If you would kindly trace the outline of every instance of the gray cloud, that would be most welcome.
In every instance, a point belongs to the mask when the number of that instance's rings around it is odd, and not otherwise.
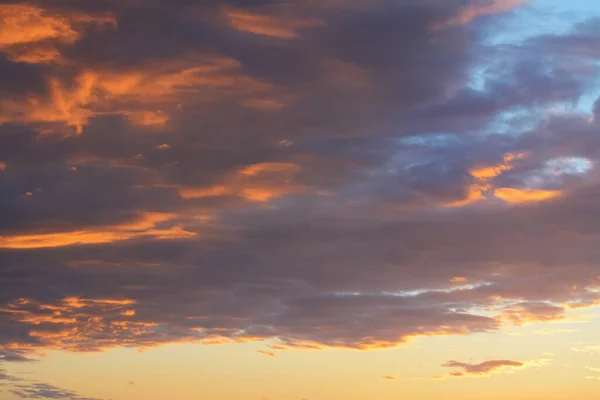
[[[6,387],[8,391],[19,398],[26,399],[49,399],[72,400],[98,400],[100,399],[81,396],[76,392],[64,389],[45,383],[12,375],[8,373],[4,369],[0,368],[0,384]],[[2,362],[28,362],[32,360],[24,358],[11,358],[6,354],[0,360],[0,366]]]
[[[76,393],[68,390],[58,388],[49,384],[41,383],[32,383],[24,385],[16,385],[16,389],[11,389],[10,392],[19,398],[24,399],[48,399],[71,400],[98,400],[98,399],[87,397],[83,397]]]
[[[518,361],[498,359],[500,360],[491,360],[476,364],[472,364],[455,361],[449,361],[441,365],[444,367],[453,367],[462,369],[462,372],[455,372],[451,373],[452,376],[475,375],[485,375],[496,370],[506,367],[513,367],[520,368],[524,366],[524,363]]]
[[[466,334],[493,331],[504,325],[568,318],[568,310],[598,303],[597,222],[599,123],[591,114],[549,111],[575,102],[593,86],[598,71],[589,68],[598,34],[592,25],[583,25],[566,34],[533,38],[517,45],[488,45],[480,24],[447,24],[473,3],[428,1],[384,2],[349,1],[317,6],[273,1],[149,2],[39,2],[31,3],[70,16],[66,11],[100,17],[112,12],[118,23],[75,26],[81,34],[73,43],[53,39],[62,58],[49,62],[22,64],[6,56],[0,68],[13,78],[1,99],[25,99],[39,105],[31,113],[25,103],[3,102],[0,132],[0,305],[0,350],[6,361],[26,361],[28,352],[48,348],[95,352],[115,346],[146,347],[177,341],[269,340],[273,348],[334,346],[360,348],[396,346],[417,336]],[[44,385],[16,390],[24,396],[77,396]],[[587,160],[587,171],[557,171],[557,158]],[[226,10],[259,16],[264,25],[234,24]],[[475,88],[470,78],[475,70],[485,69],[483,83]],[[498,172],[481,179],[474,171],[487,168]],[[487,365],[454,365],[462,369],[496,367]],[[546,190],[553,196],[536,200]]]

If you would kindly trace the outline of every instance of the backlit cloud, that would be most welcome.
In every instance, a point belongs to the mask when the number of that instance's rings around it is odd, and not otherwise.
[[[529,324],[571,321],[577,311],[600,305],[600,271],[597,248],[600,184],[597,109],[587,103],[597,88],[598,24],[591,20],[560,33],[531,35],[509,45],[494,42],[497,26],[526,3],[518,1],[339,1],[219,0],[200,2],[154,0],[147,4],[126,0],[122,2],[41,1],[0,6],[0,179],[0,353],[7,362],[34,359],[50,348],[79,352],[125,347],[146,348],[172,343],[235,343],[266,341],[266,356],[288,349],[352,348],[365,350],[398,346],[420,337],[467,335]],[[453,362],[454,374],[485,374],[530,364],[494,359],[480,364]],[[593,347],[575,346],[576,351],[593,351]]]
[[[242,31],[260,35],[270,36],[282,39],[292,39],[298,37],[298,30],[304,28],[308,28],[320,25],[320,21],[316,20],[306,19],[282,16],[280,15],[274,16],[255,14],[245,11],[229,9],[225,11],[226,17],[234,28]]]
[[[4,53],[15,62],[35,64],[60,64],[65,62],[62,55],[62,48],[73,44],[82,38],[86,31],[90,29],[99,29],[116,28],[116,18],[109,13],[93,14],[85,14],[74,11],[62,12],[41,8],[33,4],[2,4],[0,8],[0,18],[3,22],[0,26],[0,53]]]
[[[509,11],[525,4],[529,1],[527,0],[482,0],[473,2],[465,6],[459,11],[457,15],[445,22],[446,25],[461,24],[466,24],[481,16],[486,16]]]
[[[120,225],[100,227],[90,230],[85,230],[49,233],[8,236],[0,236],[0,248],[25,249],[66,246],[80,244],[91,244],[108,243],[142,237],[161,239],[179,239],[197,236],[195,232],[185,231],[180,225],[172,224],[167,228],[158,228],[157,225],[174,219],[177,215],[163,214],[145,214],[137,221]]]
[[[134,124],[145,126],[163,126],[170,120],[170,113],[175,112],[181,103],[192,97],[196,105],[209,99],[213,101],[220,97],[225,98],[233,96],[233,100],[254,107],[251,101],[272,99],[275,95],[272,85],[255,80],[240,73],[240,66],[238,62],[231,59],[197,56],[193,56],[188,59],[144,69],[118,70],[96,70],[92,67],[82,68],[80,72],[69,80],[65,81],[56,76],[48,76],[48,92],[40,96],[29,96],[19,101],[11,99],[2,99],[3,110],[0,119],[6,122],[17,121],[42,124],[46,133],[52,124],[64,125],[75,129],[75,133],[81,133],[83,128],[92,118],[107,115],[121,115]]]

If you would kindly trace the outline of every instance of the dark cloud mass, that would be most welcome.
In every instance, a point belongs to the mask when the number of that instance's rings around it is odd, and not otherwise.
[[[27,361],[44,350],[97,351],[118,347],[147,347],[176,342],[214,343],[265,340],[272,349],[339,347],[366,349],[397,346],[415,337],[490,332],[505,326],[566,319],[570,310],[597,305],[600,300],[598,173],[596,167],[600,154],[598,100],[591,110],[576,107],[597,91],[600,24],[583,23],[562,34],[529,37],[518,42],[492,44],[493,28],[526,2],[502,0],[419,1],[137,0],[89,2],[53,0],[0,4],[0,356],[3,361]],[[23,398],[84,399],[76,394],[46,385],[17,382],[13,394]],[[463,374],[485,372],[517,362],[499,360],[475,365],[451,362]]]

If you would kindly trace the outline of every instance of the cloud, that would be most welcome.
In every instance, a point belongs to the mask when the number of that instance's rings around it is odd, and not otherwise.
[[[536,334],[548,335],[552,335],[558,333],[571,333],[578,332],[577,330],[567,329],[543,329],[539,330],[536,330]]]
[[[600,346],[592,345],[589,345],[585,346],[574,347],[570,350],[577,352],[594,353],[600,353]]]
[[[503,162],[499,164],[490,166],[483,166],[472,169],[469,173],[474,177],[480,180],[486,180],[497,177],[506,171],[509,171],[514,168],[513,164],[512,164],[514,160],[519,160],[525,158],[525,154],[522,153],[518,154],[506,153],[503,158]]]
[[[143,216],[137,221],[115,226],[108,226],[90,230],[35,234],[31,234],[12,236],[0,236],[0,248],[25,249],[68,246],[73,245],[108,243],[124,240],[129,240],[141,237],[161,239],[179,239],[193,237],[197,235],[195,232],[189,232],[176,225],[163,229],[157,228],[158,224],[167,222],[175,218],[177,215],[161,214],[148,214]]]
[[[542,201],[555,198],[561,195],[560,191],[537,190],[531,189],[522,190],[513,188],[499,188],[494,190],[494,195],[511,204],[518,204],[528,202]]]
[[[564,319],[564,308],[562,307],[542,302],[525,302],[509,306],[504,309],[502,315],[505,318],[511,321],[516,325],[520,325],[531,322],[548,321],[552,321]]]
[[[270,357],[276,357],[276,354],[274,352],[262,350],[259,350],[256,352]]]
[[[248,165],[229,175],[224,181],[222,185],[207,187],[180,187],[180,196],[185,199],[200,199],[208,197],[233,196],[237,196],[245,199],[251,202],[267,202],[273,199],[301,192],[306,189],[301,185],[293,182],[301,166],[294,163],[261,163]]]
[[[63,389],[44,383],[30,383],[26,384],[16,384],[14,389],[9,390],[12,394],[19,398],[26,399],[49,399],[72,400],[99,400],[97,399],[88,397],[84,397],[75,392]]]
[[[271,96],[272,87],[268,84],[254,80],[239,73],[239,63],[231,59],[193,56],[188,60],[183,60],[144,70],[96,70],[92,67],[83,69],[66,82],[55,76],[48,76],[48,92],[42,96],[29,96],[21,101],[3,100],[3,115],[0,116],[7,121],[20,121],[45,125],[60,124],[74,128],[76,133],[80,133],[93,117],[105,115],[120,115],[134,124],[145,126],[164,126],[170,118],[165,110],[175,110],[184,99],[194,94],[194,101],[201,102],[204,97],[228,96],[231,91],[239,92],[242,102],[252,101],[254,93],[260,96]]]
[[[69,45],[80,39],[87,28],[93,27],[116,26],[116,19],[110,14],[84,14],[72,11],[68,13],[59,13],[28,4],[2,4],[0,8],[0,18],[4,21],[0,30],[0,52],[7,52],[12,59],[18,62],[35,63],[43,63],[59,61],[61,55],[57,45]]]
[[[468,375],[488,375],[499,370],[510,368],[522,368],[526,365],[522,362],[510,360],[491,360],[476,364],[472,364],[455,361],[448,361],[441,365],[445,367],[457,368],[462,371],[451,372],[450,375],[458,377]]]
[[[0,63],[0,271],[5,279],[0,286],[0,346],[17,360],[50,349],[98,351],[119,347],[147,348],[168,343],[214,343],[266,341],[270,350],[340,348],[369,349],[399,346],[418,337],[492,332],[507,326],[568,320],[572,310],[600,305],[596,248],[599,183],[598,122],[593,110],[578,111],[570,105],[596,87],[594,43],[600,43],[597,24],[577,25],[569,32],[531,37],[510,45],[493,43],[494,30],[476,21],[502,21],[517,2],[366,1],[322,2],[243,1],[173,2],[158,0],[142,7],[138,2],[38,2],[25,8],[22,36],[6,36]]]
[[[381,379],[386,380],[394,380],[397,379],[393,376],[382,376]]]
[[[20,362],[25,363],[36,362],[37,360],[26,357],[25,352],[21,350],[16,350],[0,349],[0,362]]]
[[[480,1],[469,4],[462,8],[457,15],[444,22],[443,26],[459,24],[467,24],[477,18],[483,16],[505,12],[523,5],[527,3],[528,0],[483,0],[485,1]]]
[[[590,380],[600,380],[600,376],[585,376],[585,379]],[[586,369],[587,369],[594,372],[600,372],[600,368],[592,367],[587,366]]]
[[[308,28],[320,25],[319,20],[301,19],[291,17],[283,18],[280,15],[275,17],[266,15],[255,14],[245,11],[229,9],[225,11],[226,17],[234,28],[238,30],[255,34],[269,36],[284,39],[292,39],[298,36],[297,30],[304,28]]]
[[[0,384],[6,387],[9,392],[18,398],[27,399],[51,399],[74,400],[98,400],[100,399],[81,396],[76,392],[64,389],[31,379],[27,379],[10,374],[0,367]],[[35,361],[18,355],[18,352],[10,354],[0,348],[0,354],[4,354],[0,359],[0,365],[4,362],[28,362]]]

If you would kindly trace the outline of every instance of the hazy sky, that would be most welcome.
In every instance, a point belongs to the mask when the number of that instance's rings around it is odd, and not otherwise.
[[[600,149],[600,5],[595,0],[19,0],[0,4],[0,399],[121,400],[597,400],[600,396]]]

